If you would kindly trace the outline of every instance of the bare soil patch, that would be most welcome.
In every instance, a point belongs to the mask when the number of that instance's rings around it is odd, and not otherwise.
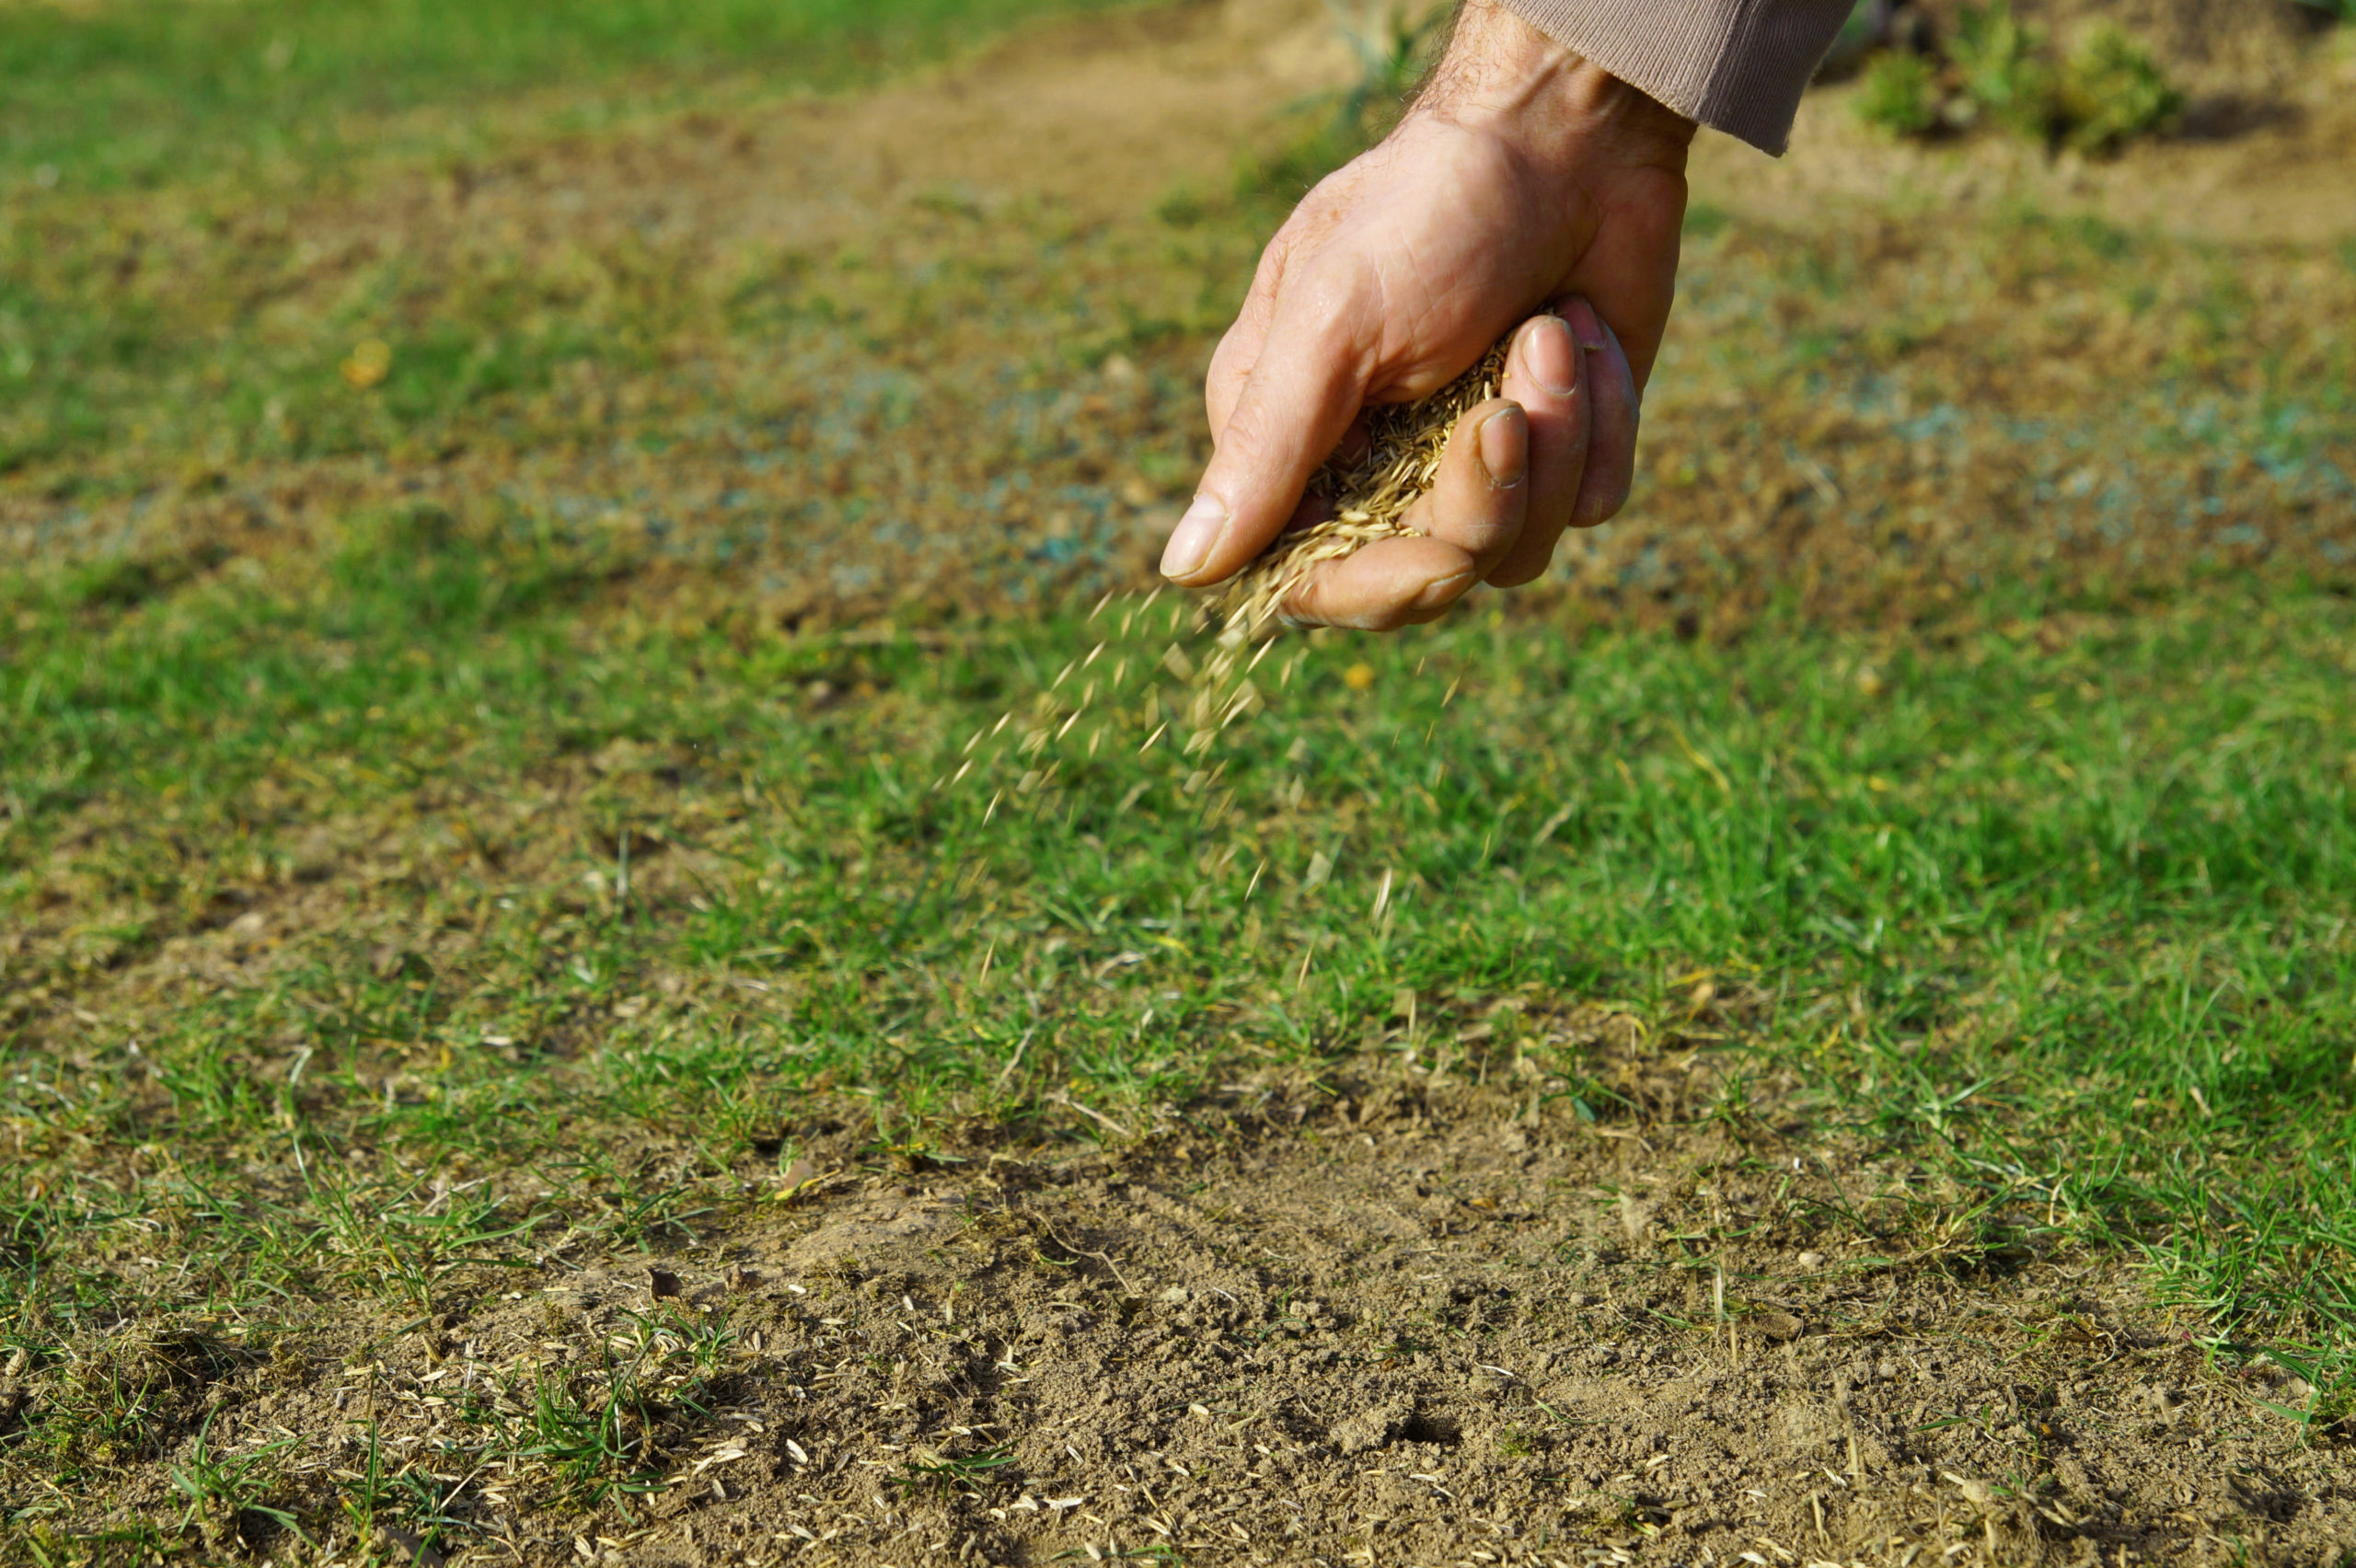
[[[146,1364],[179,1435],[111,1504],[137,1509],[194,1457],[278,1447],[276,1505],[355,1481],[367,1467],[430,1482],[459,1562],[1023,1563],[1157,1556],[1193,1562],[2339,1562],[2356,1543],[2356,1498],[2339,1436],[2300,1432],[2265,1406],[2297,1397],[2291,1375],[2188,1332],[2111,1274],[1981,1223],[2052,1199],[1945,1191],[1903,1159],[1776,1121],[1692,1121],[1718,1090],[1709,1058],[1593,1008],[1529,1023],[1580,1048],[1643,1117],[1614,1124],[1507,1058],[1250,1084],[1091,1155],[1014,1152],[987,1132],[959,1150],[876,1152],[850,1128],[814,1120],[785,1199],[755,1203],[689,1246],[548,1262],[419,1323],[142,1326],[9,1396],[56,1399],[77,1372]],[[586,1466],[468,1460],[492,1429],[559,1430],[549,1411],[581,1411],[604,1449]],[[284,1551],[265,1515],[214,1519],[218,1544]],[[631,1488],[595,1500],[583,1482],[627,1476]]]

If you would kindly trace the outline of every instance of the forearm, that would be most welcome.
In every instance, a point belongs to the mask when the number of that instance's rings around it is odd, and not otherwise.
[[[1711,126],[1775,155],[1784,151],[1800,97],[1851,9],[1849,0],[1466,0],[1463,24],[1482,25],[1483,14],[1507,9],[1554,42],[1688,120]]]
[[[1695,123],[1530,23],[1496,0],[1468,0],[1460,11],[1449,46],[1415,106],[1419,110],[1502,134],[1539,163],[1563,167],[1594,160],[1600,151],[1623,165],[1641,162],[1681,169]]]

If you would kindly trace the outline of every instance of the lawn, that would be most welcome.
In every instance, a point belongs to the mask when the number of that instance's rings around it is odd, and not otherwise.
[[[2356,886],[2351,613],[2338,595],[2214,595],[2139,613],[2020,622],[1920,646],[1782,625],[1729,647],[1487,616],[1391,642],[1299,651],[1299,674],[1207,755],[1138,747],[1184,696],[1138,628],[1084,720],[1112,743],[1025,793],[1037,770],[963,746],[1099,644],[1108,621],[803,638],[596,613],[606,570],[525,542],[498,548],[448,534],[430,513],[365,526],[298,593],[236,573],[123,610],[119,575],[12,589],[9,905],[23,929],[11,961],[12,1115],[29,1161],[15,1171],[19,1231],[62,1241],[118,1205],[116,1160],[163,1139],[180,1180],[228,1192],[256,1160],[288,1171],[305,1138],[408,1170],[477,1170],[538,1182],[592,1128],[668,1143],[705,1181],[625,1194],[630,1213],[722,1202],[794,1154],[756,1157],[807,1094],[870,1094],[884,1144],[976,1115],[1035,1121],[1058,1091],[1119,1110],[1195,1096],[1257,1056],[1318,1064],[1348,1055],[1415,996],[1433,1030],[1517,994],[1611,997],[1657,1027],[1706,979],[1766,989],[1738,1033],[1758,1076],[1796,1072],[1827,1127],[1930,1149],[1975,1188],[2037,1193],[2040,1235],[2143,1254],[2163,1290],[2244,1327],[2332,1340],[2350,1330],[2351,892]],[[335,1278],[301,1194],[257,1232],[226,1231],[197,1266],[214,1305]],[[144,982],[115,999],[130,1038],[80,1030],[58,1007],[113,973]],[[58,1266],[40,1286],[58,1310],[119,1312],[123,1282]],[[217,967],[190,939],[225,928],[244,938]],[[595,1160],[553,1207],[597,1207]],[[1979,1245],[2004,1246],[2023,1220],[1998,1208]],[[1600,1085],[1580,1114],[1627,1113]]]
[[[691,0],[686,4],[620,0],[352,3],[271,0],[232,6],[193,6],[170,0],[111,0],[100,6],[15,5],[0,17],[0,162],[9,182],[87,190],[166,187],[233,170],[269,188],[318,177],[387,153],[457,153],[536,117],[542,128],[578,128],[652,106],[683,107],[785,88],[837,86],[980,40],[1028,17],[1100,9],[1119,0]]]
[[[2200,1447],[2292,1498],[2345,1459],[2356,1389],[2356,623],[2345,559],[2349,350],[2298,306],[2356,290],[2330,255],[2235,250],[2008,208],[1947,251],[1858,215],[1808,241],[1703,207],[1634,520],[1577,554],[1555,583],[1404,637],[1280,641],[1226,728],[1187,717],[1210,641],[1128,563],[1199,452],[1190,383],[1299,148],[1157,187],[1156,211],[1106,223],[941,186],[866,245],[753,253],[616,226],[506,264],[422,217],[402,247],[287,261],[289,238],[408,213],[462,140],[479,169],[716,138],[674,107],[711,80],[754,127],[768,93],[846,84],[1037,6],[19,7],[0,15],[0,143],[48,176],[9,192],[0,353],[20,344],[0,514],[37,546],[0,578],[0,1562],[592,1557],[726,1526],[663,1511],[704,1488],[725,1420],[775,1435],[780,1493],[828,1492],[821,1429],[879,1469],[873,1513],[986,1541],[1060,1463],[1046,1427],[948,1426],[897,1378],[1006,1303],[985,1268],[935,1292],[880,1239],[817,1267],[812,1228],[953,1190],[968,1236],[1009,1237],[1016,1189],[1118,1175],[1238,1226],[1255,1165],[1390,1144],[1376,1105],[1564,1162],[1529,1205],[1581,1219],[1444,1266],[1587,1305],[1669,1279],[1618,1327],[1392,1303],[1371,1260],[1357,1320],[1294,1300],[1352,1290],[1276,1264],[1190,1335],[1330,1336],[1342,1363],[1403,1378],[1460,1340],[1476,1383],[1513,1343],[1640,1342],[1725,1372],[1862,1345],[1972,1347],[2012,1392],[1889,1418],[1891,1488],[1971,1465],[2024,1509],[2087,1510],[2073,1452],[2180,1438],[2172,1400],[2193,1399]],[[1666,1551],[1677,1507],[1578,1455],[1580,1420],[1531,1383],[1480,1440],[1580,1540]],[[1208,1287],[1130,1288],[1157,1207],[1026,1237],[1023,1267],[1122,1333]],[[1270,1444],[1329,1459],[1392,1442],[1456,1463],[1476,1427],[1430,1414]],[[824,1426],[794,1335],[878,1377],[870,1428]],[[893,599],[870,581],[999,507],[1015,522]],[[1828,1495],[1792,1492],[1792,1517],[1866,1529],[1859,1424]],[[2070,1401],[2167,1357],[2175,1392],[2107,1427]],[[2346,1520],[2278,1539],[2236,1490],[2212,1536],[2295,1562]],[[2097,398],[2061,348],[2146,357],[2140,384]],[[754,1301],[761,1271],[836,1316],[787,1321]],[[759,1551],[803,1552],[819,1517],[778,1512]],[[2192,1542],[2131,1506],[2099,1539]],[[1821,458],[1760,422],[1805,398]],[[520,1337],[501,1371],[480,1372],[469,1321]],[[567,1293],[629,1274],[620,1317]],[[248,195],[298,213],[249,227]],[[2155,302],[2190,324],[2148,342]]]

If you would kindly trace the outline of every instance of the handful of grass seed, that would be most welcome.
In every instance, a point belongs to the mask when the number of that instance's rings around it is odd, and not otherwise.
[[[1434,486],[1453,428],[1469,409],[1499,395],[1511,338],[1497,342],[1478,364],[1456,380],[1415,402],[1378,407],[1368,412],[1369,444],[1357,460],[1328,459],[1312,482],[1312,490],[1332,498],[1333,517],[1286,532],[1230,582],[1218,605],[1230,634],[1256,639],[1280,621],[1288,600],[1318,565],[1349,557],[1371,542],[1417,533],[1403,521],[1409,508]]]
[[[1376,540],[1413,535],[1404,515],[1435,483],[1451,432],[1465,412],[1499,393],[1509,343],[1501,340],[1472,371],[1420,400],[1369,410],[1369,445],[1355,460],[1331,459],[1320,469],[1312,487],[1334,503],[1331,517],[1285,533],[1210,605],[1181,600],[1155,614],[1161,590],[1123,605],[1109,594],[1089,618],[1103,634],[1085,656],[1072,660],[1034,697],[966,741],[960,766],[935,787],[953,787],[980,767],[987,778],[1002,762],[1021,770],[991,797],[989,816],[1010,799],[1036,805],[1054,786],[1067,761],[1084,766],[1109,744],[1171,757],[1179,798],[1199,797],[1215,786],[1226,765],[1207,756],[1221,734],[1264,705],[1254,674],[1274,648],[1287,602],[1317,566],[1348,557]],[[1190,656],[1181,639],[1207,631],[1215,622],[1222,626],[1213,646]],[[1270,673],[1278,686],[1288,685],[1303,656],[1299,651]]]

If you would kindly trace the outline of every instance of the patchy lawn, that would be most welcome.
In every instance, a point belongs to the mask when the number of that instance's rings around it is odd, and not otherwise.
[[[1803,233],[1703,192],[1634,516],[1569,548],[1553,582],[1405,638],[1279,642],[1233,710],[1194,709],[1213,649],[1174,598],[1134,594],[1200,452],[1199,366],[1282,193],[1333,153],[1316,28],[1180,6],[1037,30],[913,84],[582,122],[468,77],[488,108],[388,101],[375,123],[464,129],[472,151],[328,151],[282,179],[237,158],[133,192],[30,184],[1,192],[0,445],[0,1562],[465,1562],[1708,1561],[2339,1562],[2356,1544],[2345,1466],[2356,1399],[2356,654],[2348,317],[2356,278],[2331,246],[2230,248],[1992,197],[1937,219],[1833,197]],[[12,17],[13,35],[96,40],[162,11]]]

